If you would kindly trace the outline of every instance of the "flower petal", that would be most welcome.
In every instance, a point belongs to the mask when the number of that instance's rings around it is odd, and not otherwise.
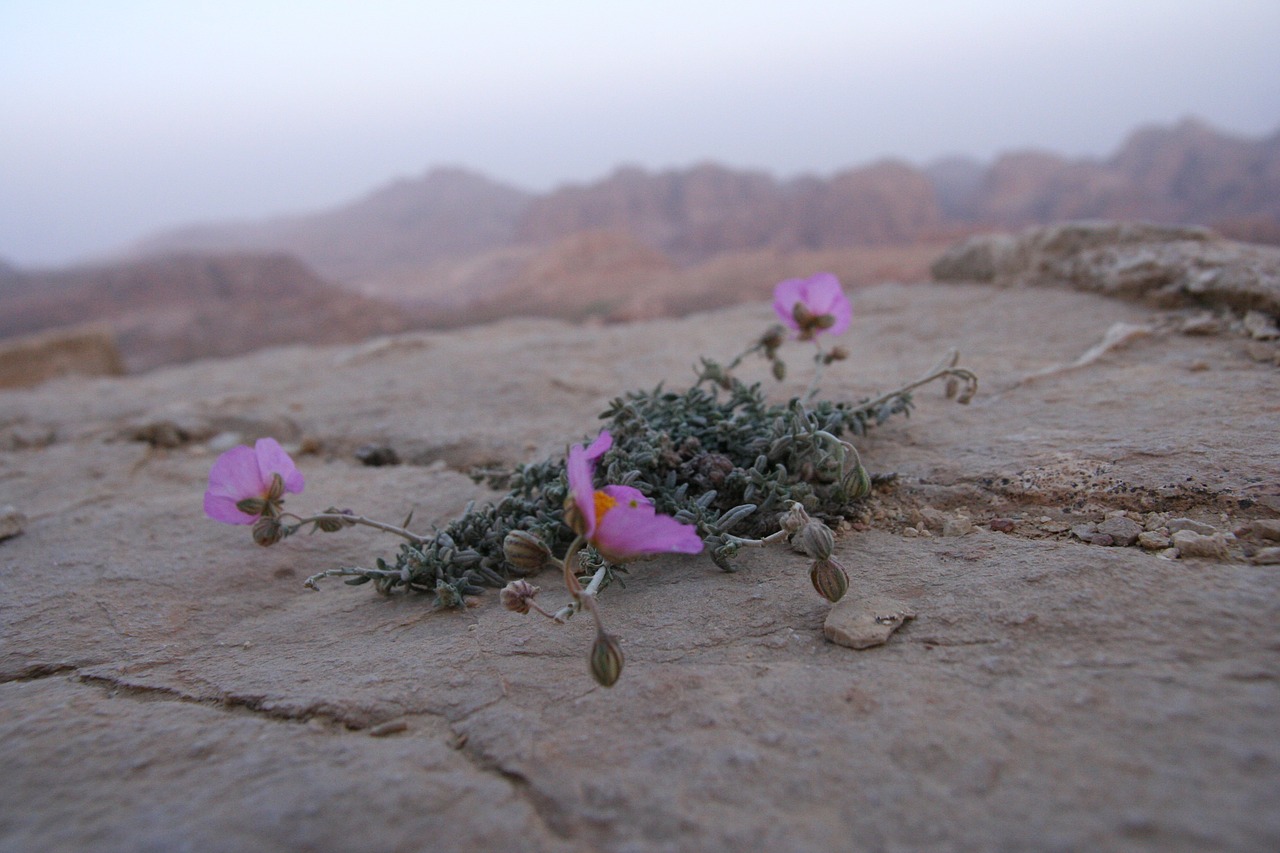
[[[639,490],[629,486],[617,485],[607,485],[600,490],[617,501],[619,505],[646,506],[653,507],[652,502]]]
[[[566,472],[570,494],[585,524],[585,535],[590,538],[595,531],[596,523],[593,477],[595,462],[612,446],[612,437],[607,431],[603,431],[588,448],[580,444],[570,447],[566,464]]]
[[[701,553],[704,544],[693,525],[684,524],[669,516],[656,514],[653,506],[646,502],[640,505],[621,503],[610,510],[601,520],[591,543],[611,562],[621,563],[641,556],[663,553]]]
[[[286,492],[301,493],[304,487],[304,479],[291,458],[274,438],[267,437],[256,440],[254,451],[262,480],[269,488],[273,474],[279,473],[283,479]]]
[[[257,517],[239,511],[235,504],[246,498],[263,496],[265,492],[255,451],[243,445],[231,449],[221,454],[211,467],[208,486],[204,498],[204,508],[207,515],[214,520],[231,524],[252,524]]]
[[[246,514],[237,509],[237,499],[224,495],[218,495],[206,490],[204,497],[204,512],[210,518],[221,523],[243,525],[253,524],[258,520],[258,516]]]
[[[773,308],[785,326],[798,333],[803,332],[794,316],[796,304],[802,304],[810,314],[817,316],[827,315],[834,318],[833,325],[818,332],[818,334],[839,334],[847,330],[851,322],[852,308],[835,275],[830,273],[820,273],[805,279],[787,279],[775,286]]]
[[[794,331],[799,332],[800,328],[794,317],[794,306],[798,303],[804,301],[804,279],[789,279],[778,283],[775,288],[773,305],[774,309],[782,323]]]

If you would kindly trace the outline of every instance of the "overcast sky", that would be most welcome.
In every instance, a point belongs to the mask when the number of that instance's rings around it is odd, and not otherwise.
[[[820,174],[891,155],[919,164],[956,153],[987,160],[1000,151],[1037,146],[1072,156],[1106,156],[1138,125],[1198,116],[1225,131],[1254,138],[1280,129],[1280,3],[1275,0],[987,0],[980,2],[817,0],[447,2],[96,0],[0,0],[0,258],[23,265],[52,265],[88,258],[160,229],[193,222],[314,211],[351,200],[396,177],[418,176],[434,165],[461,165],[532,191],[602,177],[624,162],[657,169],[711,160],[779,175]]]

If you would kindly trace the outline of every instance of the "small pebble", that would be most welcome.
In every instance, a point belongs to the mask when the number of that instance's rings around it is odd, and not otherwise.
[[[385,722],[375,726],[369,729],[369,734],[374,737],[384,737],[405,731],[408,727],[407,721],[403,719],[398,719]]]
[[[1207,536],[1214,534],[1217,530],[1211,525],[1188,518],[1183,517],[1168,520],[1165,525],[1171,534],[1180,531],[1190,531]]]
[[[1117,544],[1113,537],[1109,535],[1101,533],[1095,533],[1086,540],[1090,544],[1100,546],[1109,547]]]
[[[996,532],[1011,533],[1015,530],[1016,526],[1015,520],[1011,518],[997,518],[990,521],[989,528]]]
[[[966,535],[972,532],[973,528],[972,520],[966,516],[954,516],[946,519],[943,526],[942,533],[944,537],[957,537]]]
[[[1250,557],[1252,563],[1256,565],[1280,565],[1280,546],[1273,546],[1260,549]]]
[[[1098,525],[1094,523],[1086,523],[1071,526],[1071,535],[1083,541],[1089,542],[1098,532]]]
[[[1180,330],[1184,335],[1208,336],[1220,334],[1223,329],[1221,321],[1213,315],[1208,313],[1203,313],[1187,318],[1181,325]]]
[[[1274,340],[1280,337],[1280,332],[1272,318],[1262,312],[1255,310],[1250,310],[1244,315],[1243,324],[1244,328],[1251,338],[1262,341]]]
[[[919,536],[920,532],[914,527],[907,527],[902,531],[902,535],[907,538],[915,538]]]
[[[1137,542],[1138,546],[1144,550],[1155,551],[1166,549],[1171,546],[1171,541],[1168,536],[1152,531],[1145,531],[1138,536]]]
[[[1197,557],[1222,560],[1229,559],[1227,544],[1224,538],[1218,535],[1206,536],[1190,530],[1183,529],[1174,533],[1172,537],[1173,544],[1181,557]]]
[[[1125,547],[1133,545],[1138,539],[1142,532],[1142,527],[1132,520],[1122,515],[1118,515],[1109,518],[1100,524],[1097,529],[1099,534],[1106,535],[1113,539],[1115,545]]]
[[[12,506],[7,505],[0,508],[0,541],[20,534],[23,530],[27,521],[25,515]]]
[[[1260,538],[1273,541],[1280,541],[1280,519],[1258,519],[1248,524],[1246,534],[1260,537]]]

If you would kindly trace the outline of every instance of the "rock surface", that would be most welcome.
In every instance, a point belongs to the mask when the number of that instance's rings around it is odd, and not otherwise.
[[[823,639],[829,606],[812,592],[806,560],[782,548],[744,552],[739,573],[723,574],[708,559],[665,557],[641,564],[600,602],[626,654],[626,672],[613,689],[597,688],[587,675],[588,620],[557,626],[503,610],[492,593],[464,612],[432,612],[427,601],[330,583],[306,593],[302,578],[324,568],[367,562],[396,546],[370,530],[296,537],[266,550],[200,514],[200,497],[215,450],[271,433],[294,449],[308,489],[288,501],[298,511],[337,505],[426,528],[493,494],[465,475],[472,466],[540,459],[597,430],[596,413],[624,389],[683,382],[698,354],[729,357],[772,321],[764,302],[684,319],[604,328],[530,320],[332,348],[284,348],[115,379],[59,379],[37,389],[0,392],[0,501],[26,513],[26,532],[0,543],[0,850],[722,850],[1275,849],[1279,846],[1280,572],[1250,562],[1280,512],[1279,372],[1235,334],[1181,335],[1176,311],[1065,289],[960,284],[874,287],[857,296],[848,360],[827,370],[826,392],[857,400],[917,376],[953,345],[983,382],[969,407],[922,388],[915,411],[856,441],[872,473],[897,472],[835,546],[850,575],[850,601],[890,597],[916,613],[883,646],[858,652]],[[1132,547],[1102,548],[1071,538],[1070,529],[1120,514],[1160,536],[1175,517],[1243,533],[1224,554],[1184,562]],[[1071,370],[1118,322],[1153,330]],[[352,455],[363,444],[393,447],[404,464],[367,468]],[[804,391],[804,354],[795,353],[781,398]],[[966,536],[928,535],[961,516],[974,522]],[[554,578],[540,577],[544,598],[557,600]]]
[[[110,330],[102,327],[73,327],[0,340],[0,388],[32,387],[53,378],[72,374],[84,376],[111,376],[124,374],[124,363]]]
[[[1280,248],[1238,243],[1222,239],[1205,228],[1097,221],[1068,223],[1027,229],[1017,234],[976,235],[943,254],[931,269],[936,280],[988,281],[1005,284],[1066,284],[1081,289],[1169,305],[1206,304],[1230,307],[1246,313],[1251,332],[1260,339],[1272,339],[1269,330],[1280,311]]]

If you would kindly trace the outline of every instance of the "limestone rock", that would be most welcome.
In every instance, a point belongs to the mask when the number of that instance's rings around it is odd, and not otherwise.
[[[1229,553],[1227,544],[1224,538],[1219,534],[1209,535],[1203,535],[1190,530],[1180,530],[1172,535],[1172,542],[1182,557],[1194,557],[1221,560],[1229,560]]]
[[[828,640],[838,645],[854,649],[864,649],[885,644],[893,632],[909,619],[915,617],[916,612],[900,601],[884,597],[873,597],[863,598],[850,591],[839,601],[833,605],[824,622],[823,633]]]
[[[113,335],[105,328],[96,326],[54,330],[0,341],[0,388],[30,387],[60,376],[72,375],[87,376],[114,376],[124,373],[124,366]]]
[[[1157,333],[1077,369],[1018,385],[1026,372],[1075,360],[1117,322],[1174,330],[1174,314],[1069,289],[926,283],[858,290],[849,359],[826,369],[823,393],[856,401],[918,376],[954,345],[985,389],[966,407],[931,386],[917,390],[912,413],[850,438],[870,471],[897,473],[836,544],[850,575],[849,607],[888,598],[876,616],[920,614],[885,644],[863,654],[824,639],[829,606],[811,591],[806,559],[785,548],[744,548],[731,575],[699,555],[639,561],[599,599],[606,623],[625,649],[626,672],[609,691],[594,686],[586,659],[594,626],[580,615],[563,626],[504,610],[490,591],[464,611],[432,612],[429,596],[385,596],[335,580],[304,591],[307,574],[392,556],[399,542],[367,528],[293,537],[268,549],[202,516],[199,501],[218,447],[287,429],[312,452],[297,457],[307,490],[287,497],[290,512],[339,506],[427,531],[500,494],[467,476],[474,459],[535,463],[596,432],[608,401],[632,388],[680,387],[699,355],[730,358],[774,321],[768,302],[659,322],[597,326],[528,319],[428,335],[356,359],[357,349],[296,347],[105,380],[73,378],[0,395],[0,501],[27,515],[25,534],[0,541],[0,847],[15,850],[303,849],[604,851],[875,848],[983,850],[1141,848],[1280,849],[1275,675],[1280,571],[1217,560],[1159,560],[1134,548],[1085,548],[1060,534],[1113,512],[1144,513],[1154,533],[1172,516],[1212,520],[1224,531],[1280,516],[1280,437],[1274,428],[1274,365],[1250,360],[1234,338]],[[1019,519],[1011,534],[899,537],[899,524],[928,526],[918,507],[949,516]],[[739,368],[783,402],[806,391],[805,353],[780,386],[755,359]],[[169,420],[189,432],[188,441],[130,440],[137,426]],[[396,447],[403,464],[367,468],[353,454],[366,443]],[[546,577],[541,600],[557,607],[566,594]],[[1235,550],[1274,544],[1252,532]]]
[[[1027,229],[1012,237],[1006,234],[975,236],[951,248],[931,267],[937,281],[984,281],[1005,284],[1066,285],[1079,289],[1172,305],[1198,305],[1206,302],[1257,314],[1250,329],[1267,339],[1270,319],[1280,315],[1280,248],[1228,242],[1204,228],[1101,221],[1080,221]]]
[[[1121,516],[1117,516],[1107,519],[1098,525],[1098,533],[1111,537],[1115,545],[1125,547],[1132,545],[1136,542],[1143,531],[1140,525],[1128,518]]]
[[[12,506],[2,506],[0,510],[0,541],[21,534],[27,523],[25,515]]]

